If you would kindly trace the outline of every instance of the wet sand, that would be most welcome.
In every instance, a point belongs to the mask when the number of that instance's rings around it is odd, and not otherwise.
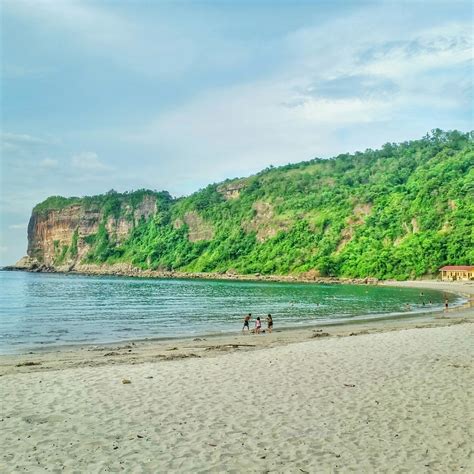
[[[0,357],[0,395],[2,399],[0,421],[0,471],[133,472],[337,472],[365,472],[472,472],[473,370],[474,311],[469,304],[464,308],[394,320],[362,322],[357,324],[277,331],[262,335],[233,335],[161,341],[139,341],[123,344],[63,348],[59,351]],[[474,285],[409,281],[408,285],[461,293],[473,299]]]

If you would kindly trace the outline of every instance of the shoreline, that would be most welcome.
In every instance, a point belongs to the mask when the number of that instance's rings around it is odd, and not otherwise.
[[[250,274],[242,274],[230,272],[221,273],[211,272],[190,272],[147,270],[140,269],[128,264],[96,265],[90,264],[81,264],[71,268],[63,267],[58,268],[42,265],[36,266],[22,267],[14,265],[1,267],[0,271],[16,271],[34,273],[92,276],[110,276],[136,278],[172,279],[181,280],[194,280],[198,279],[205,280],[254,281],[287,283],[340,284],[375,285],[381,281],[376,278],[355,278],[321,277],[309,273],[304,273],[297,275],[267,275],[258,273]]]
[[[82,264],[66,267],[59,267],[47,266],[42,264],[26,266],[11,265],[0,267],[0,271],[5,271],[88,276],[110,276],[132,278],[143,278],[181,280],[201,280],[262,282],[324,284],[391,286],[432,289],[453,293],[474,298],[474,289],[470,292],[469,287],[474,287],[474,281],[444,281],[437,278],[414,280],[383,280],[373,277],[358,278],[342,277],[326,277],[318,276],[312,272],[291,275],[265,274],[256,273],[252,274],[242,274],[231,272],[184,272],[174,271],[144,270],[128,264],[117,263],[110,265]]]
[[[410,281],[408,282],[383,282],[387,286],[396,286],[425,289],[434,289],[454,294],[465,298],[465,302],[446,311],[440,310],[419,313],[411,312],[397,317],[389,316],[373,319],[369,318],[365,319],[298,326],[276,327],[273,332],[259,335],[247,334],[243,335],[240,330],[227,333],[209,334],[163,338],[134,339],[103,343],[81,344],[73,344],[32,349],[27,352],[0,355],[0,376],[17,373],[60,370],[66,367],[93,366],[101,366],[123,364],[140,364],[148,362],[165,361],[180,359],[213,357],[225,353],[264,349],[298,343],[311,339],[338,338],[411,329],[442,327],[474,322],[474,285],[469,283]]]

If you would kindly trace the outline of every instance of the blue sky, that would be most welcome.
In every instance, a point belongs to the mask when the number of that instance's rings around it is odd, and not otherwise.
[[[420,137],[433,128],[472,130],[472,8],[469,1],[242,1],[174,2],[168,1],[88,2],[3,0],[1,7],[1,129],[0,264],[10,264],[26,253],[26,229],[32,206],[50,195],[80,196],[101,193],[113,188],[120,191],[142,188],[165,189],[177,196],[190,193],[210,183],[230,177],[247,176],[265,167],[360,150]]]

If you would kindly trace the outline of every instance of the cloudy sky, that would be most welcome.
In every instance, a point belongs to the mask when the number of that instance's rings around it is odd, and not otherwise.
[[[50,195],[80,196],[101,193],[113,188],[120,191],[142,188],[165,189],[177,197],[228,177],[246,176],[268,166],[378,147],[382,144],[421,137],[433,128],[472,130],[472,9],[469,1],[265,1],[90,1],[86,2],[2,0],[1,5],[1,137],[0,264],[10,264],[26,253],[26,228],[32,206]]]

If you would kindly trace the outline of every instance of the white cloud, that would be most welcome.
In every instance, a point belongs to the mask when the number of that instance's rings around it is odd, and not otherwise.
[[[187,173],[204,173],[240,169],[245,173],[273,164],[280,164],[362,148],[379,146],[386,141],[395,141],[418,137],[435,127],[446,127],[445,123],[417,118],[424,112],[457,114],[464,96],[448,85],[455,80],[462,84],[455,69],[469,63],[471,40],[469,22],[454,22],[426,27],[415,27],[418,18],[408,19],[398,8],[398,17],[389,15],[386,10],[370,11],[366,9],[361,13],[330,22],[321,27],[301,29],[288,36],[282,48],[282,56],[286,55],[285,68],[261,80],[225,87],[207,92],[168,112],[161,114],[127,137],[131,142],[148,146],[173,157],[170,169],[186,166]],[[351,78],[354,93],[339,96],[326,84],[342,82],[346,91],[351,89]],[[340,142],[340,134],[353,137],[354,143]],[[356,130],[364,130],[367,140],[362,139]],[[406,115],[411,116],[411,123],[405,120]],[[373,127],[372,133],[367,131],[367,126]],[[385,135],[379,135],[380,130],[386,130]],[[420,112],[413,113],[415,106]]]
[[[48,158],[44,158],[46,159],[41,160],[39,164],[40,167],[43,168],[49,169],[53,169],[58,167],[58,161],[54,159]]]
[[[78,169],[85,171],[104,171],[112,169],[99,160],[98,155],[94,152],[83,152],[72,156],[71,161],[72,166]]]
[[[23,223],[19,224],[12,224],[7,227],[12,230],[17,230],[21,229],[22,230],[27,228],[27,224],[26,223]]]
[[[0,147],[2,154],[2,160],[24,158],[40,151],[43,151],[48,148],[57,146],[60,142],[56,138],[50,137],[40,137],[24,133],[20,133],[2,132],[0,135]]]
[[[42,145],[47,145],[52,143],[51,140],[38,137],[27,134],[21,134],[6,132],[2,132],[1,137],[2,144],[5,144],[11,146],[20,146],[25,145],[29,146]]]
[[[370,74],[379,75],[396,79],[400,81],[412,80],[428,70],[446,69],[460,64],[469,62],[472,58],[472,42],[471,33],[467,25],[459,24],[454,24],[449,28],[436,29],[419,32],[411,38],[399,42],[388,49],[380,48],[373,59],[361,68],[362,72]]]

